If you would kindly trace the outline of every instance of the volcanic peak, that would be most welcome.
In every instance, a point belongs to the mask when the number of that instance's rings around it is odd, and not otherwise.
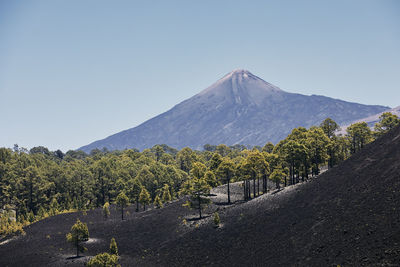
[[[227,74],[220,79],[209,87],[202,91],[197,95],[207,95],[211,94],[222,95],[232,95],[236,96],[241,95],[243,98],[243,94],[252,96],[256,98],[263,98],[269,94],[280,93],[285,92],[279,88],[269,83],[258,77],[247,70],[241,69],[236,69]]]

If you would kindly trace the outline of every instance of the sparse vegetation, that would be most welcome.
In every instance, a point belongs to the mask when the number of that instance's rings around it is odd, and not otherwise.
[[[118,263],[118,256],[113,254],[106,253],[102,253],[100,254],[99,254],[90,259],[86,266],[91,267],[120,267],[120,265]]]
[[[108,256],[103,256],[103,262],[114,259],[112,264],[153,266],[160,262],[173,266],[179,263],[190,266],[190,260],[204,266],[212,262],[216,265],[239,264],[257,265],[264,262],[266,253],[273,256],[267,259],[271,265],[278,266],[293,262],[306,265],[335,262],[356,265],[368,255],[366,264],[378,263],[381,256],[391,264],[396,252],[389,244],[391,227],[381,218],[396,218],[398,185],[396,181],[398,151],[397,147],[387,148],[387,140],[400,140],[392,135],[389,139],[384,136],[382,140],[365,148],[364,153],[359,153],[346,163],[329,171],[323,176],[308,183],[282,190],[273,190],[264,197],[242,204],[243,180],[250,182],[247,187],[253,198],[262,193],[262,179],[265,174],[270,182],[269,187],[283,187],[285,178],[288,184],[297,183],[307,179],[304,168],[304,161],[294,156],[294,180],[289,171],[290,166],[280,154],[256,149],[242,151],[232,158],[233,151],[227,152],[225,147],[221,147],[221,153],[225,154],[215,171],[219,181],[223,182],[217,171],[225,159],[231,160],[235,167],[235,174],[230,185],[231,201],[233,205],[227,206],[227,184],[212,190],[209,195],[204,194],[204,198],[213,200],[210,206],[202,211],[202,220],[197,220],[198,201],[187,194],[195,209],[192,214],[181,207],[184,201],[180,199],[169,204],[161,210],[153,210],[132,216],[129,222],[103,221],[102,206],[82,218],[83,211],[58,216],[26,228],[27,235],[6,241],[0,247],[0,265],[22,265],[30,260],[28,255],[34,255],[31,265],[44,265],[50,260],[55,265],[82,263],[85,259],[71,257],[67,242],[59,242],[66,234],[60,229],[68,229],[80,216],[88,225],[92,235],[86,246],[84,240],[79,245],[89,247],[92,256],[101,251],[107,252]],[[209,154],[203,161],[206,168],[203,178],[200,171],[189,171],[188,179],[194,189],[194,179],[203,180],[202,185],[209,185],[205,178],[207,172],[212,172],[208,161],[216,152],[194,152],[196,156]],[[354,240],[365,253],[359,256],[343,249],[342,239]],[[113,252],[112,236],[118,241],[119,254],[125,253],[119,258],[111,257]],[[369,241],[380,248],[384,243],[386,253],[377,251],[369,255]],[[155,196],[162,200],[166,185],[152,185],[158,189]],[[299,143],[305,142],[308,130],[295,132]],[[36,215],[29,210],[31,219],[51,213],[44,207]],[[332,246],[332,257],[325,245],[327,235]],[[15,217],[14,207],[10,206],[9,222]],[[390,165],[390,172],[381,173],[377,170]],[[135,206],[124,208],[124,217],[126,212],[135,210]],[[202,167],[192,162],[192,167],[201,171]],[[273,148],[269,145],[267,149],[278,151],[279,144]],[[325,160],[325,165],[330,156],[327,149]],[[180,252],[179,257],[172,256],[175,250]],[[239,244],[234,246],[221,246],[224,244]],[[286,240],[293,241],[288,248]],[[8,256],[12,250],[16,257]],[[58,256],[50,259],[52,252]],[[263,158],[268,165],[262,165]],[[187,186],[186,181],[179,188]],[[58,200],[60,207],[64,201]],[[309,166],[310,177],[313,171]],[[287,253],[280,254],[285,248]],[[150,200],[154,203],[148,190]],[[218,226],[222,229],[211,229]]]

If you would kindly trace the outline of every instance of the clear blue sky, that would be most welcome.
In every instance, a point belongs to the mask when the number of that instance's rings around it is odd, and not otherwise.
[[[117,132],[133,127],[169,109],[181,101],[199,92],[233,69],[242,68],[287,91],[305,94],[319,94],[354,102],[392,106],[400,106],[400,1],[393,0],[311,1],[185,1],[104,1],[96,0],[34,1],[0,0],[0,146],[11,147],[16,143],[28,148],[42,144],[50,149],[74,149]]]

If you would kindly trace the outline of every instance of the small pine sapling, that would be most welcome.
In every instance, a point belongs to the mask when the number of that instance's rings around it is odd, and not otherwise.
[[[215,226],[215,227],[219,227],[220,223],[220,217],[217,211],[216,213],[215,211],[214,215],[214,219],[213,219]]]
[[[109,206],[110,206],[108,202],[106,202],[103,206],[103,215],[104,219],[108,219],[110,215],[110,213]]]
[[[163,206],[163,204],[159,196],[160,195],[157,195],[154,200],[154,204],[156,208],[162,208]]]
[[[118,249],[117,244],[114,237],[113,239],[112,237],[110,244],[110,253],[113,255],[117,255],[118,257]]]

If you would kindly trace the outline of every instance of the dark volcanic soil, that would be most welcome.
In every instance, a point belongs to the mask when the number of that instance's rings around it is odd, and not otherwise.
[[[130,207],[128,219],[121,222],[118,212],[114,211],[111,219],[104,221],[100,209],[88,212],[85,216],[81,213],[67,214],[52,217],[27,227],[25,235],[0,245],[0,266],[58,266],[65,265],[82,266],[89,256],[108,250],[111,237],[115,237],[120,251],[122,266],[267,266],[335,266],[339,264],[343,266],[400,266],[400,128],[397,128],[345,162],[310,181],[243,203],[240,199],[241,187],[233,185],[235,205],[223,205],[224,188],[214,190],[216,204],[212,205],[206,213],[210,214],[217,209],[221,217],[221,227],[215,228],[212,222],[212,215],[201,221],[191,220],[195,212],[182,207],[183,200],[172,203],[162,209],[136,213]],[[65,242],[65,235],[78,217],[88,224],[91,240],[85,245],[88,249],[84,257],[77,259],[67,259],[74,254],[74,249]],[[187,222],[183,223],[185,217]]]

